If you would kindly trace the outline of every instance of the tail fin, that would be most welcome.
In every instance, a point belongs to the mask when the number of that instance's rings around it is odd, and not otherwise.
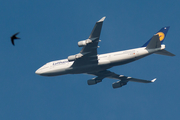
[[[169,26],[161,28],[158,32],[145,43],[142,47],[146,47],[150,42],[152,38],[156,35],[160,36],[159,37],[160,43],[162,44],[170,27]]]
[[[161,45],[163,42],[170,27],[165,27],[161,29],[154,35],[154,36],[143,45],[143,47],[146,47],[146,49],[150,49],[161,48],[162,46]],[[164,48],[154,53],[157,54],[169,56],[175,56],[175,55],[171,53],[164,49],[165,48],[165,44],[164,47]]]

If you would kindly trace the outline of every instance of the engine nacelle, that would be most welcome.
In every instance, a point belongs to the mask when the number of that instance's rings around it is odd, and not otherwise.
[[[68,56],[68,61],[75,61],[77,59],[82,57],[83,56],[80,52],[79,54]]]
[[[127,84],[127,82],[118,81],[118,82],[113,83],[112,86],[114,88],[118,88],[123,86]]]
[[[78,46],[81,47],[85,46],[90,43],[92,43],[92,40],[88,39],[86,40],[80,41],[78,42]]]
[[[94,78],[87,81],[88,86],[89,85],[93,85],[96,84],[103,81],[101,80],[103,79],[98,79]]]
[[[68,56],[68,61],[75,61],[76,60],[76,56],[74,55],[70,55],[72,56]]]

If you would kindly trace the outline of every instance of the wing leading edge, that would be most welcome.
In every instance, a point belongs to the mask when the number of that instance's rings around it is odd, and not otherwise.
[[[119,75],[115,73],[108,70],[103,70],[103,71],[92,73],[88,73],[88,74],[97,76],[96,78],[92,79],[91,78],[91,82],[93,79],[95,84],[102,81],[102,79],[106,78],[110,78],[120,80],[112,84],[113,89],[114,88],[116,88],[123,87],[121,86],[128,84],[126,83],[130,81],[133,82],[147,83],[151,83],[155,82],[156,78],[152,80],[146,80],[134,78],[122,75]],[[89,84],[90,82],[87,83],[90,85],[92,84]]]

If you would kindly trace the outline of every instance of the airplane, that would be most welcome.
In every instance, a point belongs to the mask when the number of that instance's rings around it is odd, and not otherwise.
[[[109,69],[115,66],[126,64],[140,59],[152,54],[157,54],[169,56],[176,56],[166,50],[165,51],[165,46],[163,42],[170,27],[168,26],[161,29],[146,42],[143,46],[138,48],[121,51],[103,54],[97,54],[98,43],[102,40],[98,39],[100,38],[101,29],[104,21],[106,17],[102,17],[99,21],[97,21],[88,39],[84,40],[78,42],[78,47],[82,47],[81,51],[77,54],[69,56],[68,57],[67,59],[58,60],[49,62],[44,65],[35,71],[36,74],[43,76],[53,76],[69,74],[80,74],[82,73],[97,76],[87,81],[88,85],[92,85],[96,84],[100,82],[105,78],[109,78],[119,80],[111,85],[114,88],[119,88],[125,85],[130,81],[132,82],[149,83],[153,83],[156,79],[156,78],[152,80],[147,80],[139,79],[122,75],[117,74],[107,69]]]

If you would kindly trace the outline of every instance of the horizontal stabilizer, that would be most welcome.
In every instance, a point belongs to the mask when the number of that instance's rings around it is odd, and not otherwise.
[[[161,47],[161,43],[159,39],[159,35],[154,35],[146,47],[146,49],[150,49],[159,48]]]
[[[167,51],[168,50],[163,49],[163,50],[157,52],[154,54],[157,54],[169,56],[176,56],[174,54]]]

